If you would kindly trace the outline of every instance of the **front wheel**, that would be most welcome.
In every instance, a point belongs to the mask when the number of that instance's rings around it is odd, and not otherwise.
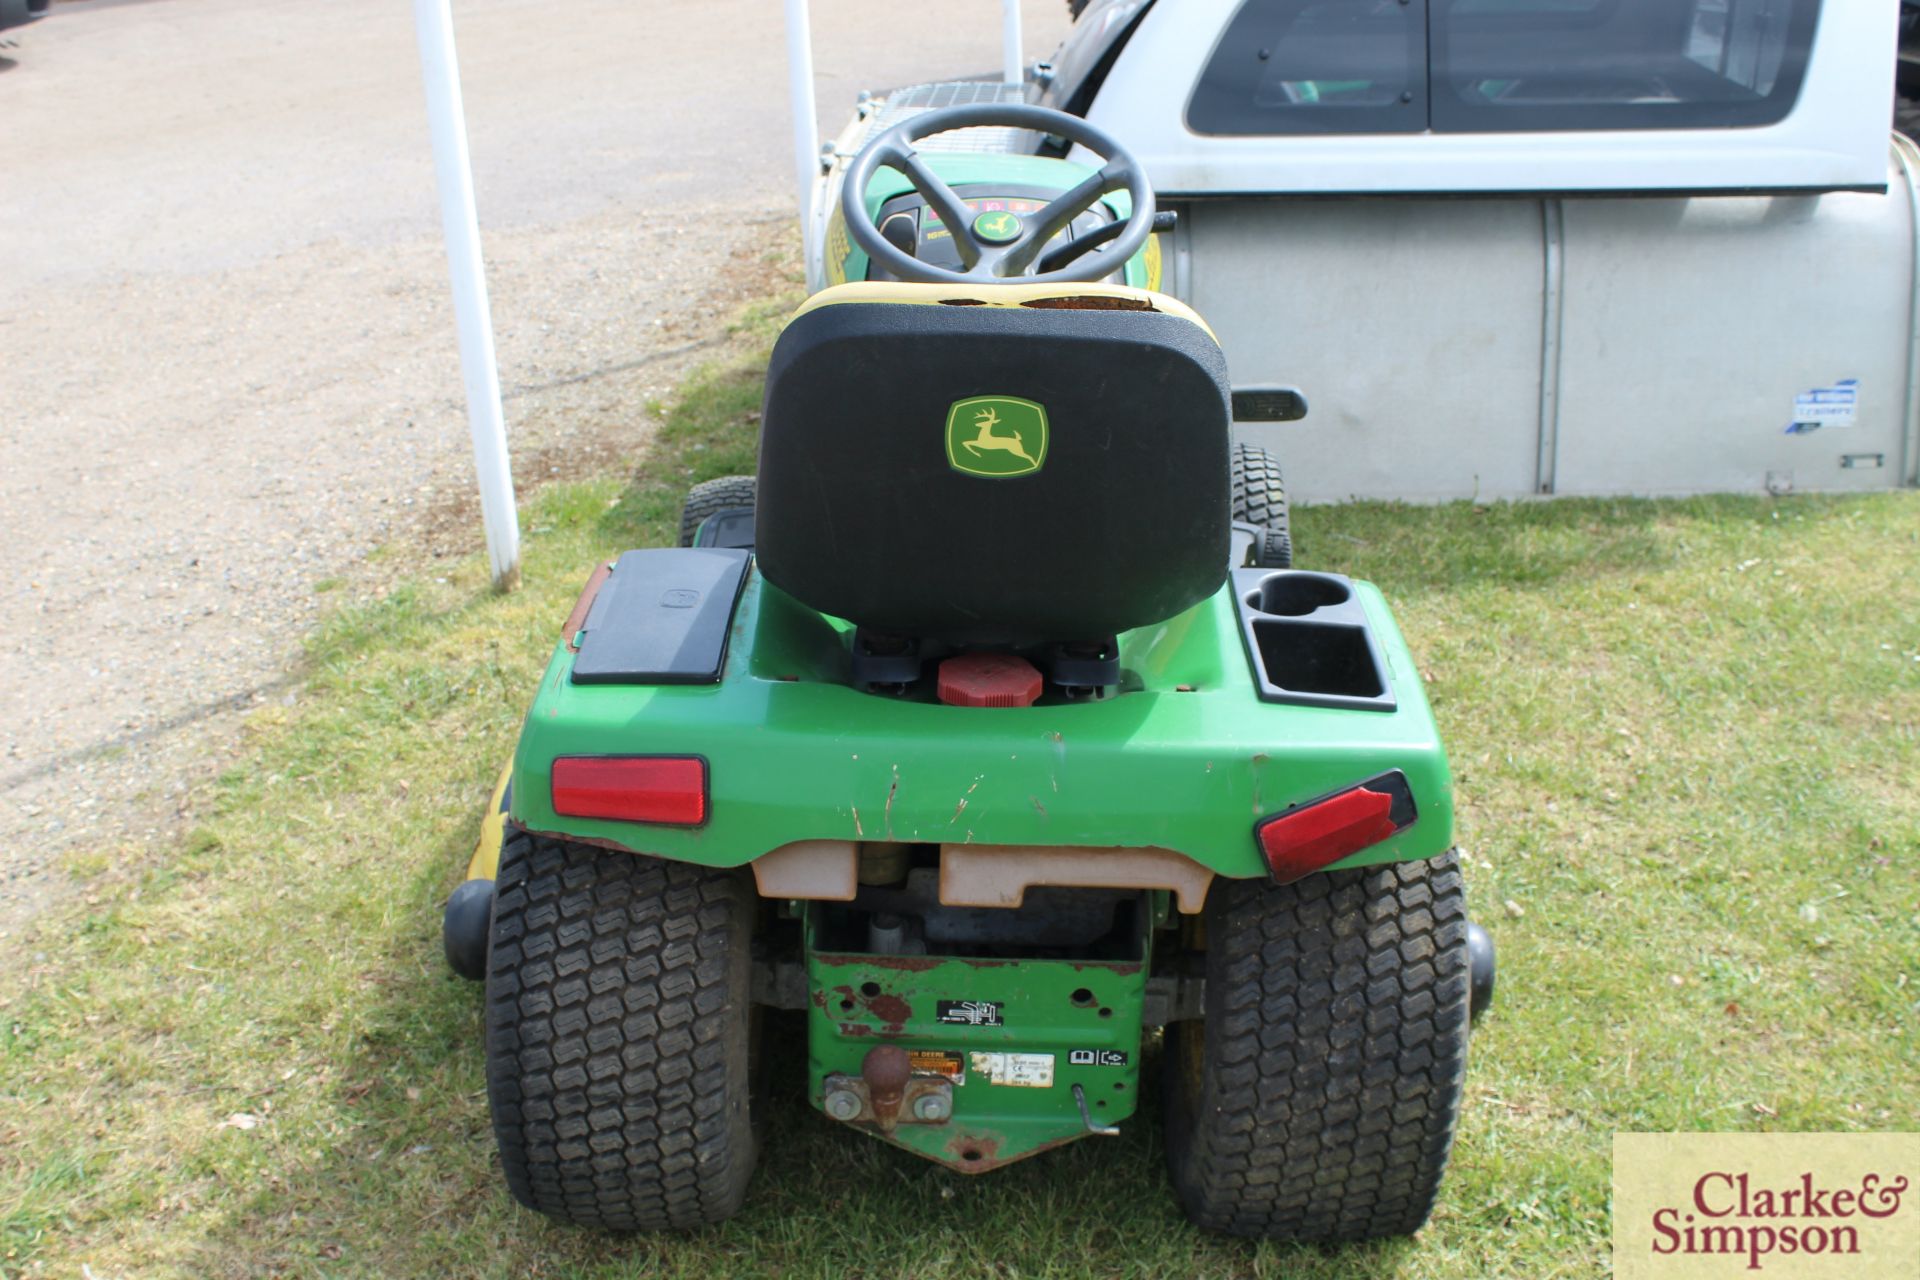
[[[1254,552],[1253,567],[1284,569],[1292,567],[1294,558],[1291,534],[1289,502],[1279,461],[1270,451],[1238,441],[1233,446],[1230,464],[1231,519],[1261,527],[1263,534]]]
[[[757,483],[756,476],[725,476],[699,483],[691,488],[684,502],[679,529],[678,546],[691,547],[704,521],[722,511],[738,508],[752,508],[756,505]]]
[[[1426,861],[1321,873],[1284,886],[1262,881],[1216,881],[1205,909],[1206,981],[1204,1020],[1171,1025],[1164,1071],[1169,1172],[1190,1219],[1202,1227],[1236,1235],[1295,1241],[1352,1241],[1409,1234],[1425,1223],[1445,1169],[1461,1094],[1468,1034],[1468,926],[1460,873],[1451,853]]]
[[[722,1221],[740,1208],[757,1156],[753,1008],[750,1002],[750,942],[757,900],[741,875],[516,833],[503,845],[488,958],[485,1051],[493,1124],[508,1188],[525,1205],[562,1221],[616,1230],[685,1229]]]

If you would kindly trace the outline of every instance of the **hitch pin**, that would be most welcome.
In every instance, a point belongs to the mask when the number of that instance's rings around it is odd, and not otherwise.
[[[1076,1082],[1071,1088],[1085,1127],[1089,1133],[1104,1136],[1119,1136],[1120,1130],[1117,1126],[1096,1124],[1090,1112],[1082,1085]]]

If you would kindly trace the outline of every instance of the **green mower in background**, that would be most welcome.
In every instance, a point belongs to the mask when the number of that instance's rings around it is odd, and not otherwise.
[[[807,1095],[824,1116],[956,1170],[980,1174],[1071,1141],[1118,1132],[1138,1108],[1144,1050],[1156,1037],[1171,1181],[1192,1220],[1208,1229],[1287,1240],[1354,1240],[1413,1232],[1432,1209],[1459,1109],[1470,1015],[1491,996],[1492,949],[1469,923],[1454,853],[1449,768],[1413,661],[1381,594],[1368,583],[1292,569],[1284,490],[1271,457],[1231,441],[1233,418],[1299,416],[1305,404],[1286,388],[1232,392],[1214,335],[1188,307],[1150,289],[1155,202],[1138,164],[1083,120],[1034,106],[930,110],[876,136],[852,162],[838,219],[841,282],[806,301],[778,339],[768,371],[757,476],[710,481],[689,494],[679,548],[632,550],[594,572],[557,642],[468,875],[446,908],[446,953],[458,972],[486,981],[487,1082],[502,1164],[515,1197],[554,1218],[612,1229],[694,1228],[732,1215],[747,1196],[764,1116],[762,1010],[805,1011]],[[1099,169],[1030,157],[996,190],[975,158],[914,150],[920,138],[977,124],[1044,130],[1097,154]]]

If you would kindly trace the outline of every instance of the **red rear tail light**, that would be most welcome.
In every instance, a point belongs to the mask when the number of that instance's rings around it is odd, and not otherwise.
[[[555,812],[565,816],[682,826],[701,826],[707,819],[706,761],[698,757],[565,757],[554,760],[551,781],[551,798]]]
[[[1277,883],[1290,883],[1389,838],[1412,823],[1416,815],[1412,794],[1403,774],[1396,771],[1268,818],[1255,827],[1256,838]]]

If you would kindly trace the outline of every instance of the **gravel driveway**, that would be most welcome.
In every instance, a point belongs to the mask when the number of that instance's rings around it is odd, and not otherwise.
[[[424,513],[473,486],[409,5],[393,0],[76,0],[21,36],[0,67],[0,512],[14,570],[0,587],[0,935],[60,889],[59,853],[80,843],[102,854],[170,832],[189,811],[193,786],[229,754],[237,721],[258,700],[298,696],[290,671],[302,634],[333,597],[318,591],[381,543],[405,537],[421,557],[479,547],[478,526],[426,537]],[[508,420],[522,484],[580,460],[629,456],[643,436],[636,404],[668,387],[740,299],[772,285],[762,252],[793,220],[780,8],[770,0],[455,0]],[[889,7],[881,30],[872,5],[814,0],[823,124],[839,125],[857,90],[998,66],[995,0]],[[1055,4],[1035,0],[1027,12],[1029,54],[1050,50],[1065,22]]]

